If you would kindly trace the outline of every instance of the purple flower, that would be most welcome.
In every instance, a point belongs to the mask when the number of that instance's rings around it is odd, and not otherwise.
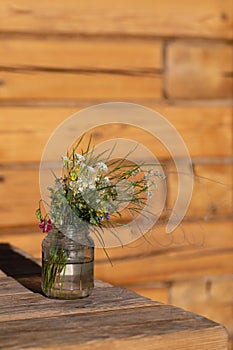
[[[110,212],[107,212],[105,218],[106,216],[106,220],[110,220]]]
[[[41,221],[39,225],[40,228],[43,229],[43,232],[49,232],[52,228],[53,230],[53,224],[51,219],[48,220],[48,221],[45,219]]]

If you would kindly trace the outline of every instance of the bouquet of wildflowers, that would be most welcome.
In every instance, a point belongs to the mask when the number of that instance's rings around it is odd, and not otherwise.
[[[99,155],[95,155],[95,149],[91,147],[91,138],[86,149],[80,153],[76,152],[82,140],[81,138],[76,146],[62,158],[62,175],[54,179],[54,186],[49,187],[50,197],[50,203],[48,212],[44,215],[42,214],[41,205],[36,212],[37,217],[40,221],[39,225],[43,232],[48,232],[53,229],[59,234],[65,234],[67,227],[72,227],[74,232],[80,230],[80,226],[84,226],[93,231],[108,257],[101,234],[104,228],[108,228],[115,236],[114,228],[124,224],[122,212],[127,212],[133,218],[140,213],[146,203],[147,199],[150,194],[151,187],[156,187],[156,182],[155,178],[163,176],[161,173],[150,168],[145,172],[140,165],[121,159],[110,160],[113,150],[103,152]],[[43,266],[44,288],[45,292],[54,286],[61,273],[65,274],[66,263],[69,257],[69,253],[63,249],[57,248],[50,251],[49,261],[54,263]]]
[[[95,155],[95,149],[91,147],[91,138],[86,149],[80,153],[75,153],[82,140],[82,138],[73,149],[64,156],[62,156],[62,177],[55,177],[55,182],[54,186],[49,187],[51,201],[49,211],[43,216],[40,206],[36,213],[37,217],[40,221],[39,225],[43,232],[48,232],[54,228],[61,231],[63,227],[70,225],[79,227],[81,221],[87,224],[97,233],[101,233],[101,229],[105,227],[113,228],[116,225],[120,225],[122,214],[120,210],[126,204],[126,210],[131,215],[138,214],[145,204],[148,194],[150,197],[150,191],[151,187],[156,187],[156,182],[155,177],[163,177],[161,173],[150,168],[146,173],[142,169],[143,164],[137,164],[127,163],[125,159],[121,159],[109,160],[113,150],[107,151],[99,155]],[[104,153],[108,152],[108,155],[104,157]]]

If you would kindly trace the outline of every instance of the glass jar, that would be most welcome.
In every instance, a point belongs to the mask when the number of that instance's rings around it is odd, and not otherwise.
[[[94,245],[88,230],[68,228],[64,233],[64,234],[56,230],[51,230],[43,240],[42,245],[42,289],[44,294],[48,297],[62,299],[72,299],[83,298],[89,296],[94,286]]]

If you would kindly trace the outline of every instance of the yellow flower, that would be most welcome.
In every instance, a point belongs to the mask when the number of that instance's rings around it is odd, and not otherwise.
[[[75,172],[71,172],[70,174],[70,178],[72,181],[76,180],[77,176]]]
[[[102,217],[103,215],[103,211],[102,210],[98,210],[96,214],[97,214],[98,217]]]

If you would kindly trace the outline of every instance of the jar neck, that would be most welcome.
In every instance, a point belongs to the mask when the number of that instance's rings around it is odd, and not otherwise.
[[[85,236],[88,236],[90,231],[89,229],[89,225],[85,223],[81,223],[78,225],[64,225],[60,228],[59,232],[66,237],[71,239],[73,238],[77,238]]]
[[[84,225],[76,226],[70,225],[68,226],[64,226],[63,225],[62,230],[54,229],[49,232],[47,236],[48,241],[49,239],[53,240],[58,243],[59,242],[66,242],[66,244],[78,244],[85,246],[94,247],[94,242],[89,234],[90,234],[90,232],[89,225]]]

